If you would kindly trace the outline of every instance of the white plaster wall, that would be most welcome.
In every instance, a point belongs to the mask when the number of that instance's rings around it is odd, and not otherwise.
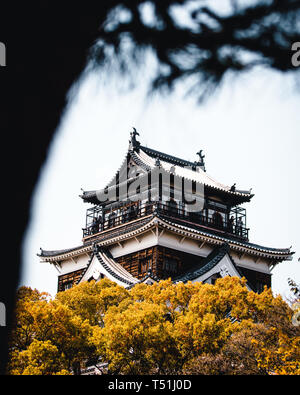
[[[212,247],[206,244],[200,249],[201,243],[203,242],[187,238],[183,239],[182,237],[173,234],[169,232],[165,232],[159,237],[158,244],[165,247],[170,248],[195,255],[202,256],[200,257],[205,257],[212,251]]]
[[[152,232],[145,233],[144,235],[137,236],[137,239],[131,239],[123,242],[119,244],[116,244],[110,247],[110,252],[114,258],[118,258],[118,257],[136,252],[145,248],[149,248],[157,245],[177,250],[199,256],[205,257],[212,251],[213,247],[206,244],[200,248],[203,242],[191,239],[183,238],[170,232],[166,231],[159,230],[158,236]]]
[[[82,269],[86,267],[89,259],[88,255],[85,254],[87,253],[82,254],[82,255],[74,257],[73,260],[70,258],[66,260],[61,262],[60,275],[66,274],[68,273]]]
[[[215,274],[220,273],[222,277],[227,275],[240,277],[238,272],[237,272],[235,267],[233,265],[228,255],[226,254],[220,262],[209,271],[203,275],[191,281],[194,283],[195,282],[206,282],[211,283],[210,278]],[[251,290],[249,286],[246,283],[246,287],[250,290]]]
[[[258,257],[247,255],[245,254],[240,260],[240,255],[233,251],[230,252],[230,253],[234,261],[237,265],[238,266],[257,271],[264,273],[270,274],[270,271],[269,266],[271,262],[268,260],[264,258],[260,258],[257,261]]]
[[[157,236],[152,232],[148,232],[142,235],[138,235],[137,238],[133,238],[125,241],[122,241],[121,243],[110,246],[110,251],[113,257],[116,258],[125,255],[133,253],[142,249],[149,248],[153,246],[157,245]]]
[[[119,285],[124,286],[124,284],[120,281],[114,277],[108,272],[106,270],[100,263],[96,257],[97,256],[94,256],[88,269],[85,273],[81,280],[81,282],[87,281],[91,277],[92,277],[97,281],[102,273],[105,277],[106,277],[115,282]]]
[[[185,238],[185,239],[168,231],[159,230],[158,235],[154,232],[150,231],[144,234],[118,244],[115,244],[109,247],[111,253],[114,258],[133,253],[143,249],[150,248],[157,245],[173,249],[198,256],[205,257],[212,251],[214,247],[208,244],[204,244],[200,249],[202,242],[201,241]],[[265,273],[270,274],[269,266],[271,261],[261,257],[256,263],[257,257],[246,254],[240,260],[240,254],[233,251],[230,251],[231,256],[236,264],[241,267]],[[61,263],[61,275],[85,268],[87,265],[89,257],[85,252],[81,255],[73,258],[73,260],[70,258],[62,262]]]

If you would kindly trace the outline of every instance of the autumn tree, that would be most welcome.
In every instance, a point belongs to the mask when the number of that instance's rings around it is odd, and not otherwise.
[[[219,313],[224,314],[226,308],[230,310],[231,324],[225,330],[232,332],[221,347],[216,347],[214,351],[205,351],[190,359],[184,368],[185,373],[202,374],[299,374],[300,362],[300,330],[292,324],[292,318],[293,312],[280,296],[273,297],[271,290],[266,288],[261,294],[247,291],[243,281],[233,278],[227,279],[217,281],[216,287],[203,287],[201,292],[197,295],[197,301],[193,309],[198,309],[197,305],[201,305],[200,310],[211,313],[216,317]],[[210,303],[205,306],[205,302],[210,299]],[[217,300],[217,294],[220,294],[220,301]],[[203,290],[207,297],[203,297]]]
[[[21,351],[26,349],[30,345],[34,338],[33,323],[33,318],[31,312],[31,307],[39,302],[46,301],[50,296],[49,294],[39,291],[35,289],[34,290],[29,287],[22,287],[17,291],[16,300],[16,309],[15,320],[12,331],[11,335],[10,344],[11,349]]]
[[[20,372],[24,374],[31,372],[37,373],[36,365],[38,360],[42,360],[45,367],[40,370],[41,374],[52,372],[54,368],[53,364],[61,370],[71,371],[75,374],[79,374],[82,361],[89,357],[92,353],[94,348],[90,343],[89,339],[91,335],[92,328],[87,320],[82,319],[79,315],[75,315],[69,307],[58,300],[47,300],[43,294],[22,287],[19,292],[19,298],[17,303],[15,324],[10,345],[11,361],[10,359],[9,371],[12,373]],[[26,365],[24,361],[27,361],[28,366],[22,371],[21,367]],[[45,352],[48,346],[49,353]],[[59,360],[55,362],[52,358]],[[45,366],[49,367],[48,371]]]
[[[109,307],[119,304],[124,299],[128,298],[129,294],[126,289],[107,279],[103,279],[102,281],[96,282],[95,281],[82,283],[78,286],[74,287],[67,291],[58,293],[56,299],[69,308],[74,314],[79,316],[84,320],[88,320],[90,325],[103,325],[103,318]]]
[[[57,347],[48,340],[46,341],[41,341],[34,339],[27,349],[20,351],[13,351],[11,355],[10,368],[10,374],[15,375],[67,375],[69,374],[68,370],[64,369],[64,362],[62,359]]]
[[[158,66],[150,87],[171,88],[179,81],[190,79],[189,89],[202,99],[216,89],[228,74],[238,75],[258,66],[299,75],[299,68],[294,67],[291,61],[292,53],[291,44],[299,41],[299,20],[300,0],[223,1],[157,0],[142,1],[138,0],[103,0],[90,2],[65,2],[59,1],[1,2],[0,27],[1,38],[10,50],[9,67],[1,67],[0,79],[3,102],[0,107],[1,124],[3,132],[5,152],[13,152],[15,163],[2,176],[7,191],[14,191],[18,179],[18,189],[22,191],[22,200],[18,193],[10,193],[11,204],[19,210],[2,210],[2,222],[6,224],[6,235],[14,235],[5,241],[12,244],[7,249],[9,264],[3,266],[0,300],[6,304],[8,326],[3,328],[3,334],[0,338],[1,355],[0,372],[4,372],[7,356],[7,339],[14,308],[15,294],[21,268],[22,242],[30,218],[32,195],[40,174],[40,170],[46,159],[51,141],[67,103],[67,95],[71,87],[80,77],[89,59],[99,68],[116,63],[120,66],[117,70],[133,76],[130,81],[135,81],[136,72],[143,69],[143,61],[147,51],[154,55]],[[3,168],[7,168],[7,157],[3,155]],[[111,78],[112,67],[108,67],[108,78]]]
[[[300,374],[300,329],[292,323],[293,311],[279,296],[274,297],[270,289],[265,288],[260,295],[247,289],[245,279],[228,277],[217,280],[214,285],[199,283],[174,283],[169,279],[150,286],[142,283],[127,290],[108,280],[86,282],[60,293],[52,300],[46,295],[24,288],[20,289],[14,334],[11,343],[10,374],[79,374],[83,368],[99,361],[106,362],[108,373],[117,374]],[[26,313],[20,308],[26,306]]]

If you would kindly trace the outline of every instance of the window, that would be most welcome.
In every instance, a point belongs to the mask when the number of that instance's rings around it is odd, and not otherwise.
[[[67,282],[63,284],[63,288],[64,290],[68,290],[68,289],[72,288],[73,284],[73,283],[74,282],[70,281],[68,282]]]
[[[260,282],[261,281],[257,281],[256,285],[257,291],[257,293],[259,293],[263,292],[264,288],[264,283]]]
[[[185,206],[184,202],[180,201],[179,202],[179,213],[182,215],[186,214],[185,213]]]
[[[151,258],[143,258],[139,260],[139,273],[146,273],[151,266],[152,260]]]
[[[217,273],[213,275],[210,279],[210,284],[214,285],[217,279],[222,277],[219,275],[221,274]]]
[[[166,272],[175,273],[176,273],[178,269],[178,265],[176,260],[171,259],[167,258],[166,257],[163,263],[163,268]]]
[[[108,227],[114,227],[115,225],[116,215],[113,211],[110,215],[109,213],[108,222]]]

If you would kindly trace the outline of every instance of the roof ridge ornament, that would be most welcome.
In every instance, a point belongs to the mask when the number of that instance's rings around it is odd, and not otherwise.
[[[236,183],[235,183],[231,186],[230,190],[231,192],[235,192],[236,190]]]
[[[134,130],[130,132],[129,149],[130,150],[136,150],[138,151],[140,146],[140,142],[136,139],[136,136],[139,136],[139,134],[134,126],[133,129]]]
[[[204,172],[206,172],[204,159],[205,157],[206,156],[202,154],[203,150],[199,150],[196,154],[200,157],[199,158],[198,162],[195,162],[195,165],[200,167]]]

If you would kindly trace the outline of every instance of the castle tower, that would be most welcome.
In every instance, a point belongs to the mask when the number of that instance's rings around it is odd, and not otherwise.
[[[137,139],[138,133],[135,128],[131,134],[128,151],[119,169],[109,184],[101,190],[84,191],[80,197],[86,203],[92,206],[87,209],[86,221],[81,245],[69,249],[52,251],[43,250],[38,254],[42,262],[53,264],[59,272],[58,281],[58,291],[63,291],[83,281],[96,280],[106,277],[125,287],[129,288],[140,282],[151,283],[170,277],[174,282],[199,281],[213,283],[218,277],[229,276],[246,277],[248,288],[260,293],[265,285],[271,287],[271,269],[280,262],[291,259],[293,253],[287,248],[283,249],[267,247],[251,243],[246,222],[246,210],[241,205],[250,201],[253,196],[250,191],[238,190],[235,185],[227,186],[218,182],[207,174],[202,150],[198,151],[199,161],[191,162],[143,146]]]

